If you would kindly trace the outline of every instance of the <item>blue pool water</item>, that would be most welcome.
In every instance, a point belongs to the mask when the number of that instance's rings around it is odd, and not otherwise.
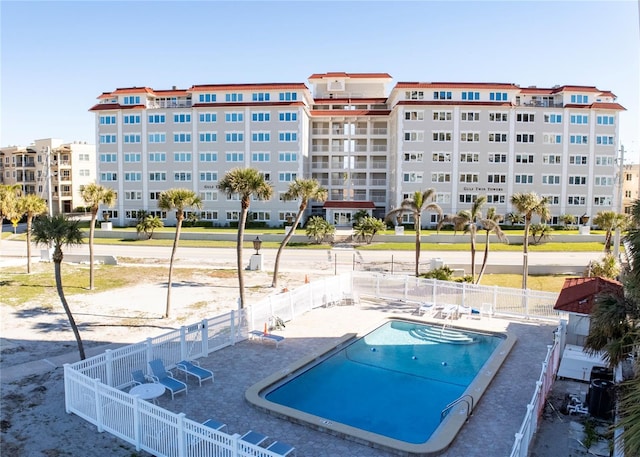
[[[502,336],[465,332],[459,332],[473,340],[466,344],[437,342],[424,337],[425,332],[441,329],[420,323],[394,320],[385,324],[319,362],[267,393],[264,397],[269,401],[329,420],[409,443],[417,444],[426,442],[440,423],[442,410],[450,403],[460,397],[502,340]]]

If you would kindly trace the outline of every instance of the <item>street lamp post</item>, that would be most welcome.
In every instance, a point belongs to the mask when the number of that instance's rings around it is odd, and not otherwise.
[[[260,251],[262,244],[262,240],[257,235],[253,242],[253,246],[256,251],[255,254],[252,254],[249,265],[248,270],[252,271],[259,270],[263,270],[263,260],[262,256],[259,251]]]

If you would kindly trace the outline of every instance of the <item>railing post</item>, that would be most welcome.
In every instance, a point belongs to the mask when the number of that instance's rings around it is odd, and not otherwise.
[[[106,364],[106,384],[112,387],[114,387],[113,378],[113,356],[112,351],[111,349],[107,349],[105,350]]]
[[[231,310],[229,314],[230,318],[230,329],[231,345],[235,345],[236,340],[235,331],[235,310]]]
[[[103,428],[102,409],[101,405],[100,396],[98,392],[100,384],[100,379],[96,377],[93,381],[93,389],[94,399],[96,411],[96,416],[97,428],[100,433],[104,432]]]
[[[431,281],[432,291],[432,297],[431,301],[436,305],[438,304],[436,300],[437,300],[437,289],[436,291],[437,285],[437,280],[434,278],[433,278],[429,281]]]
[[[202,354],[200,354],[204,357],[208,356],[209,352],[208,347],[208,320],[204,319],[202,321],[202,336],[201,334],[202,342],[201,348]]]
[[[496,313],[498,296],[498,287],[496,284],[493,289],[493,293],[492,308],[490,311],[492,316]]]
[[[180,336],[180,360],[184,360],[188,358],[186,340],[186,328],[185,326],[181,326],[179,330]]]
[[[406,302],[407,299],[408,293],[408,276],[404,276],[403,293],[403,298]]]
[[[64,374],[64,381],[65,403],[65,410],[67,414],[71,413],[70,408],[70,400],[71,394],[70,396],[71,386],[70,387],[71,382],[70,379],[71,373],[76,373],[70,369],[70,365],[66,362],[63,366]]]
[[[187,455],[186,451],[185,440],[185,431],[184,424],[185,414],[180,412],[177,416],[178,440],[177,446],[178,448],[178,457],[182,457]]]
[[[464,306],[465,305],[466,291],[466,283],[463,282],[462,285],[462,302],[460,305]]]
[[[523,455],[521,451],[521,446],[522,442],[523,434],[519,432],[515,434],[515,438],[514,449],[517,453],[512,452],[511,457],[516,457],[520,456],[522,457],[526,457],[526,453]]]
[[[150,362],[153,358],[153,347],[152,338],[147,338],[146,341],[146,357],[147,361],[146,372],[149,373],[149,367],[148,362]]]
[[[140,417],[140,413],[139,404],[140,400],[138,396],[133,396],[133,417],[134,425],[133,423],[134,431],[134,439],[136,448],[136,452],[141,450],[141,436],[140,423],[141,425]]]

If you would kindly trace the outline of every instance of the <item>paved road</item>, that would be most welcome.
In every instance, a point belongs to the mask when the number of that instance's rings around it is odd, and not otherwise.
[[[306,271],[335,269],[342,271],[364,264],[389,268],[392,263],[399,268],[414,265],[415,259],[415,251],[364,251],[345,248],[317,249],[285,249],[282,255],[280,271]],[[185,264],[203,265],[224,268],[236,268],[236,248],[211,248],[183,247],[179,246],[177,253],[178,262]],[[600,260],[603,252],[529,252],[529,267],[542,266],[585,266],[592,260]],[[170,259],[171,246],[161,247],[120,245],[103,245],[95,244],[95,255],[111,255],[121,259],[125,257],[155,259]],[[424,268],[428,267],[433,258],[442,259],[446,265],[469,265],[470,255],[469,251],[438,251],[422,250],[420,261]],[[26,257],[26,247],[24,241],[1,240],[0,245],[0,260],[10,258],[17,259]],[[522,252],[518,251],[490,252],[489,265],[504,265],[516,267],[522,265]],[[262,249],[264,270],[273,270],[276,253],[276,249]],[[89,255],[88,243],[78,247],[64,248],[65,254]],[[248,265],[250,256],[254,253],[253,249],[244,249],[243,254],[244,263]],[[39,257],[41,247],[34,247],[31,254]],[[476,257],[479,266],[483,255],[479,253]]]

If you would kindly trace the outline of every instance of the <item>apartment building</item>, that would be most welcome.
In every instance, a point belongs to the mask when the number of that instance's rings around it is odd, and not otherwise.
[[[354,214],[362,209],[379,218],[415,192],[434,187],[437,201],[446,215],[467,209],[480,194],[502,215],[512,211],[510,196],[517,192],[534,191],[549,198],[554,223],[561,214],[592,215],[602,210],[619,208],[616,191],[619,112],[624,111],[613,93],[588,86],[522,87],[508,83],[394,82],[388,73],[333,73],[311,74],[307,83],[195,85],[188,89],[155,90],[147,87],[122,88],[101,94],[91,110],[96,114],[99,183],[118,190],[118,204],[110,212],[118,224],[132,224],[137,210],[144,209],[171,222],[174,217],[158,210],[156,200],[162,190],[183,186],[198,192],[205,203],[200,217],[222,227],[239,219],[238,197],[218,193],[217,181],[234,167],[256,167],[275,188],[274,198],[268,202],[254,201],[251,205],[251,220],[280,226],[296,211],[297,202],[283,202],[281,197],[295,177],[316,178],[329,192],[328,202],[313,202],[308,213],[322,215],[336,225],[351,223]],[[434,213],[424,218],[426,226],[437,223]]]
[[[46,200],[53,214],[69,213],[86,204],[80,194],[81,187],[96,180],[96,149],[95,145],[79,142],[64,143],[61,139],[50,138],[35,140],[30,146],[11,146],[0,148],[0,183],[10,185],[21,184],[23,194],[35,194]]]
[[[624,165],[622,173],[622,194],[623,192],[622,203],[623,213],[630,214],[635,201],[640,198],[640,164],[631,164],[629,165]]]

